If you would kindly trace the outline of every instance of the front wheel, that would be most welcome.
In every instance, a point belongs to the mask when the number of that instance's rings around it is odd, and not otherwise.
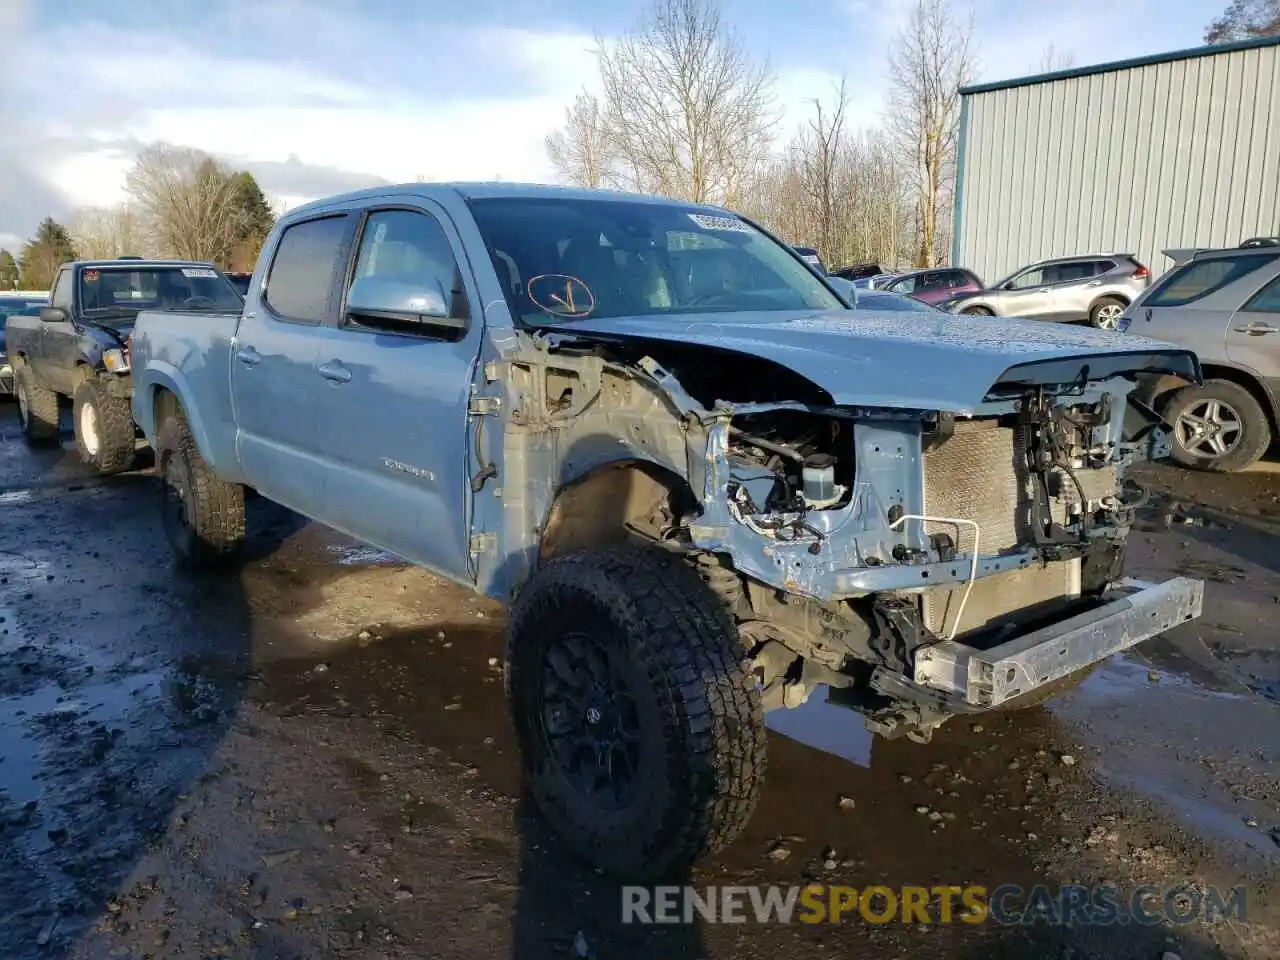
[[[96,379],[86,379],[76,390],[73,401],[73,419],[76,444],[82,461],[101,474],[111,474],[123,471],[133,464],[136,451],[135,430],[128,398],[110,396],[105,385]]]
[[[746,824],[755,806],[765,766],[765,731],[761,699],[747,667],[735,625],[716,596],[683,560],[652,548],[625,546],[584,551],[549,560],[528,582],[513,607],[508,628],[507,685],[527,783],[536,807],[573,850],[607,872],[634,882],[684,875],[697,860],[726,846]]]
[[[242,546],[245,529],[245,515],[243,487],[218,479],[199,453],[185,417],[179,412],[168,417],[161,425],[157,435],[157,463],[162,484],[162,512],[164,530],[179,568],[192,571],[217,568],[231,560]]]
[[[975,306],[965,308],[960,311],[961,314],[967,316],[977,316],[990,317],[994,315],[990,309],[983,307]]]
[[[1247,389],[1230,380],[1207,380],[1203,386],[1188,386],[1174,392],[1163,405],[1164,418],[1173,425],[1172,459],[1183,466],[1217,472],[1235,472],[1252,465],[1265,453],[1272,439],[1270,424],[1261,405]]]

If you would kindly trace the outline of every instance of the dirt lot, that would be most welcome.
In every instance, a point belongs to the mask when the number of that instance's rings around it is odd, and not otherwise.
[[[264,958],[379,957],[813,958],[1024,958],[1280,957],[1275,889],[1280,833],[1280,476],[1265,473],[1221,478],[1152,471],[1153,499],[1133,540],[1129,571],[1138,576],[1198,575],[1208,581],[1204,619],[1109,663],[1047,709],[948,724],[929,745],[869,740],[858,717],[824,702],[774,716],[767,792],[747,834],[695,878],[698,884],[800,883],[811,877],[848,884],[1082,883],[1247,885],[1246,921],[1210,925],[1097,927],[899,924],[622,926],[619,890],[566,857],[523,807],[500,685],[501,610],[415,569],[353,544],[259,500],[251,504],[253,559],[236,579],[199,581],[174,576],[159,528],[155,481],[145,470],[106,482],[86,476],[70,447],[33,455],[19,439],[11,405],[0,408],[0,957]]]

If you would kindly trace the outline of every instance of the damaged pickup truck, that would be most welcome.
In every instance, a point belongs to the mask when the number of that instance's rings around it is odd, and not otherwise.
[[[1034,704],[1110,655],[1201,615],[1201,581],[1137,582],[1124,577],[1125,537],[1145,494],[1126,477],[1130,464],[1169,453],[1169,427],[1130,394],[1148,377],[1201,378],[1194,353],[1142,338],[1013,320],[850,310],[792,249],[749,221],[722,209],[623,194],[508,185],[409,185],[349,194],[290,211],[268,237],[240,315],[139,316],[133,333],[134,417],[158,452],[168,535],[183,567],[227,562],[244,537],[244,487],[494,598],[510,602],[506,684],[531,797],[569,844],[602,868],[635,879],[674,875],[733,838],[751,814],[765,767],[765,711],[798,706],[821,687],[881,735],[925,740],[950,717]]]

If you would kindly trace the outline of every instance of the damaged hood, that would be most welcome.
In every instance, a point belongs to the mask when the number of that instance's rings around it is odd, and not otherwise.
[[[1202,376],[1193,352],[1143,337],[1038,321],[923,313],[838,310],[602,318],[585,318],[546,327],[560,339],[646,340],[694,345],[758,357],[783,365],[827,391],[836,404],[937,410],[963,414],[975,412],[996,385],[1053,384],[1103,379],[1126,373],[1172,374],[1198,383]]]

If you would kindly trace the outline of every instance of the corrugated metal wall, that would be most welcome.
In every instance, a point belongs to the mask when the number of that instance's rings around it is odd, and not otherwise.
[[[1280,234],[1280,46],[1264,46],[965,95],[953,259],[992,283],[1026,263],[1050,257],[1106,251],[1135,253],[1158,275],[1172,264],[1160,251],[1169,248],[1237,245],[1248,236]]]

